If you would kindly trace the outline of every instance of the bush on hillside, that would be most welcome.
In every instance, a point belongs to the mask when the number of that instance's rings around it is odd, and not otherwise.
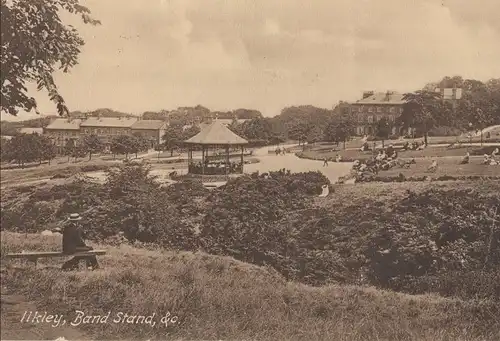
[[[425,286],[419,286],[429,277],[446,278],[448,273],[484,270],[490,272],[498,268],[500,264],[500,229],[493,220],[498,218],[496,210],[500,207],[500,195],[485,195],[469,191],[455,191],[429,190],[421,194],[409,193],[407,197],[396,206],[383,224],[380,220],[376,221],[377,226],[365,251],[369,266],[368,274],[372,283],[390,288],[397,282],[409,276],[420,280],[414,280],[415,286],[412,291],[421,292],[425,290]],[[442,290],[443,286],[436,285],[435,289],[453,294],[455,289]],[[452,281],[447,281],[448,285],[453,285]],[[408,290],[408,282],[404,287]],[[455,286],[464,285],[456,283]]]
[[[328,179],[318,172],[291,174],[283,171],[260,174],[256,173],[230,181],[225,186],[213,191],[207,199],[206,214],[202,222],[200,241],[204,249],[210,253],[230,255],[238,259],[261,265],[271,265],[290,279],[297,279],[312,283],[330,280],[337,274],[341,273],[338,258],[331,257],[330,250],[321,251],[314,247],[305,247],[297,241],[305,242],[301,234],[302,229],[294,223],[298,221],[289,217],[312,217],[308,211],[310,196],[318,193],[324,184],[329,184]]]

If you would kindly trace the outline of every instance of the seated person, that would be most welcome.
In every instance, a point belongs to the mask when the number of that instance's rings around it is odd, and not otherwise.
[[[74,213],[69,216],[68,223],[63,232],[63,253],[70,255],[79,252],[93,250],[93,248],[86,245],[83,239],[83,234],[80,222],[82,219],[78,213]],[[77,269],[80,260],[85,260],[88,268],[90,267],[94,270],[99,268],[97,260],[95,256],[77,256],[63,264],[62,269],[65,270],[73,270]]]
[[[490,156],[488,154],[484,154],[482,165],[483,164],[487,165],[490,164]]]
[[[461,164],[468,164],[470,159],[470,154],[468,151],[465,156],[462,159],[460,163]]]
[[[394,152],[394,148],[392,144],[387,148],[386,152],[389,157],[392,157],[392,155]]]

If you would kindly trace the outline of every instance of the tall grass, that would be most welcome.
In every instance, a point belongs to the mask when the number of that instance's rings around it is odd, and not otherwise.
[[[14,289],[17,293],[37,302],[38,306],[48,311],[65,314],[72,321],[76,309],[95,315],[122,312],[146,315],[154,313],[160,317],[168,312],[179,317],[179,321],[167,327],[130,324],[87,324],[81,328],[95,339],[144,339],[151,338],[192,340],[196,339],[267,340],[444,340],[498,340],[500,336],[500,321],[497,309],[489,303],[446,299],[435,296],[412,296],[362,287],[333,285],[317,288],[287,282],[273,270],[242,263],[227,257],[210,256],[202,253],[172,252],[142,249],[124,245],[117,248],[108,248],[108,254],[99,260],[104,269],[92,272],[83,271],[63,272],[59,270],[61,259],[42,260],[37,268],[26,266],[4,259],[5,252],[17,252],[23,250],[59,250],[61,237],[2,233],[2,284]]]

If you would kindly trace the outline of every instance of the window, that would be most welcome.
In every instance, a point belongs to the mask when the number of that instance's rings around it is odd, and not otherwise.
[[[402,113],[403,113],[403,108],[401,108],[403,107],[399,108],[399,112]]]
[[[371,107],[368,107],[368,112],[373,112],[373,107],[369,106]]]
[[[373,123],[373,116],[369,115],[371,116],[368,116],[368,121],[369,123]]]
[[[389,115],[389,121],[394,122],[395,120],[395,116],[393,115]]]
[[[382,108],[381,107],[377,107],[377,112],[380,112],[378,113],[382,112]]]
[[[394,113],[395,112],[395,108],[393,107],[391,107],[390,110],[391,113]]]

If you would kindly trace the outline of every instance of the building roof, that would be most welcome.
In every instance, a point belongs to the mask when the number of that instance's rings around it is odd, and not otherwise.
[[[81,121],[83,120],[78,119],[73,119],[70,121],[66,118],[57,118],[48,125],[45,129],[50,130],[79,130]]]
[[[105,117],[89,117],[81,122],[80,127],[109,127],[126,128],[130,128],[136,121],[137,123],[137,118],[127,117],[128,118]]]
[[[139,120],[134,123],[131,127],[132,129],[143,130],[156,130],[162,128],[162,126],[166,125],[166,122],[163,120]]]
[[[43,134],[43,128],[32,128],[26,127],[28,128],[20,128],[19,131],[20,133],[25,134],[31,134],[35,133],[39,134]]]
[[[392,92],[387,93],[385,92],[378,92],[380,93],[375,93],[372,95],[363,99],[359,100],[352,104],[361,104],[365,105],[374,104],[404,104],[405,102],[403,99],[403,95],[402,93]]]
[[[202,126],[200,133],[189,139],[184,142],[190,144],[215,145],[239,145],[246,144],[249,142],[237,135],[230,130],[222,123],[215,119],[212,123]]]
[[[440,93],[442,89],[443,91],[443,99],[447,100],[451,100],[455,99],[457,100],[462,98],[462,89],[460,88],[455,88],[457,89],[451,88],[446,88],[440,89],[442,88],[437,88],[436,87],[435,92]],[[456,95],[455,96],[453,95],[454,91],[456,91]]]

